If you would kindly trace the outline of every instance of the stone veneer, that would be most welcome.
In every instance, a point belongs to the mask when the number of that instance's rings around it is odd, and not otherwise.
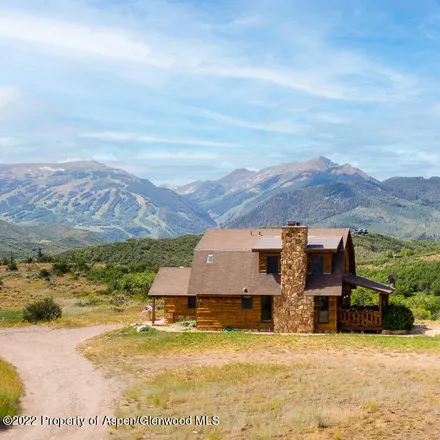
[[[292,333],[312,333],[314,329],[314,298],[310,296],[304,296],[304,292],[307,273],[307,255],[305,251],[307,244],[308,227],[300,226],[287,226],[282,228],[281,274],[281,296],[274,297],[274,308],[273,312],[274,328],[275,332]]]

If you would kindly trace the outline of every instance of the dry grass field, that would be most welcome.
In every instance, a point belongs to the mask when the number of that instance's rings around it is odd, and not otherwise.
[[[125,328],[85,341],[80,350],[98,367],[118,381],[124,391],[114,414],[119,417],[134,417],[140,415],[155,417],[193,417],[191,426],[135,426],[109,430],[107,437],[116,440],[178,439],[213,440],[246,439],[365,440],[439,440],[440,434],[440,337],[416,336],[401,337],[393,336],[348,334],[308,335],[251,334],[242,332],[206,333],[189,330],[182,332],[168,332],[152,329],[138,334],[133,328]],[[50,295],[63,306],[63,317],[50,325],[61,327],[83,326],[113,323],[127,325],[139,319],[141,304],[134,302],[127,303],[106,292],[106,287],[69,274],[46,281],[39,277],[39,268],[22,266],[18,272],[0,271],[0,326],[22,326],[21,309],[30,302]],[[194,416],[218,416],[220,423],[215,426],[194,425]],[[1,377],[6,377],[10,370],[0,363]]]
[[[178,426],[123,427],[111,432],[111,438],[118,440],[163,439],[348,439],[416,439],[440,439],[440,338],[349,335],[345,334],[306,336],[260,335],[237,333],[168,333],[155,330],[139,334],[130,329],[124,329],[86,342],[81,348],[86,356],[114,376],[122,378],[127,389],[117,412],[118,417],[135,417],[139,415],[158,417],[220,416],[219,426]]]
[[[62,318],[46,325],[74,327],[107,324],[120,324],[127,325],[139,319],[142,304],[137,301],[129,301],[124,297],[106,293],[106,286],[88,282],[85,277],[76,277],[71,274],[67,274],[61,277],[53,276],[49,282],[38,276],[41,269],[50,269],[51,264],[28,265],[24,264],[19,266],[19,271],[7,272],[4,267],[0,266],[0,327],[21,326],[30,324],[22,321],[22,310],[25,305],[46,297],[51,297],[62,306],[63,314]]]
[[[19,413],[20,407],[19,401],[23,391],[23,386],[17,372],[14,367],[0,358],[0,431],[2,427],[1,420],[5,415],[15,415]]]

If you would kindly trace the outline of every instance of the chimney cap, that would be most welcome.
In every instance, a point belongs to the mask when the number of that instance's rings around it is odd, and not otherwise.
[[[300,222],[292,220],[287,220],[286,224],[288,225],[286,226],[300,226]]]

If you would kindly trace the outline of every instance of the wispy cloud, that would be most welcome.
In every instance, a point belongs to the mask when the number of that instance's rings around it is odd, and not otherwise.
[[[275,122],[257,123],[233,117],[212,111],[208,110],[200,109],[195,111],[196,114],[204,118],[214,120],[219,122],[253,130],[271,132],[285,134],[298,134],[304,132],[304,127],[299,124],[296,124],[292,122]]]
[[[440,169],[438,154],[440,85],[438,64],[440,43],[435,27],[440,16],[440,7],[433,2],[408,3],[405,14],[392,2],[377,3],[359,0],[355,8],[348,8],[345,0],[331,2],[280,0],[274,4],[265,0],[224,2],[212,8],[202,2],[161,0],[155,2],[66,0],[35,1],[27,0],[3,0],[0,10],[0,58],[3,62],[0,71],[1,160],[9,162],[36,161],[49,156],[55,161],[76,157],[99,160],[127,168],[159,182],[218,177],[234,167],[260,168],[283,161],[308,159],[312,156],[326,155],[344,162],[358,162],[360,167],[380,178],[395,174],[428,174]],[[417,170],[406,151],[417,150]]]
[[[20,94],[18,89],[14,87],[8,86],[0,86],[0,110],[18,99]]]
[[[300,74],[294,70],[286,71],[283,69],[278,70],[258,68],[253,66],[247,67],[212,67],[203,69],[204,73],[216,76],[253,80],[271,83],[278,86],[292,89],[297,91],[315,96],[331,99],[344,100],[362,100],[359,96],[357,97],[345,87],[341,87],[336,84],[327,84],[323,81]]]
[[[125,141],[145,143],[164,144],[189,145],[195,146],[218,147],[239,147],[240,144],[225,142],[221,142],[199,139],[171,138],[165,138],[135,133],[115,132],[91,132],[81,134],[80,137],[84,138],[117,141]]]
[[[159,160],[167,159],[182,160],[206,160],[210,161],[211,160],[217,159],[221,156],[217,154],[205,153],[197,153],[181,151],[176,152],[167,152],[145,153],[141,153],[136,156],[137,159],[142,160],[158,159]]]
[[[116,28],[103,28],[87,26],[73,22],[62,20],[57,20],[24,13],[3,11],[0,10],[0,39],[23,42],[31,44],[42,45],[99,57],[129,61],[139,63],[146,63],[161,66],[165,60],[158,60],[152,53],[151,47],[147,44],[139,41],[127,32]]]

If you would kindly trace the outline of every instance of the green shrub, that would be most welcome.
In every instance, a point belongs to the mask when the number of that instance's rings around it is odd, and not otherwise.
[[[413,327],[414,321],[414,316],[412,311],[407,307],[403,305],[389,304],[383,315],[383,328],[387,330],[409,330]]]
[[[49,270],[45,269],[41,269],[39,273],[39,277],[47,280],[50,279],[51,275],[51,272]]]
[[[147,296],[155,277],[155,273],[144,272],[142,273],[130,273],[123,276],[120,285],[122,289],[127,293],[131,295],[139,295],[145,297]]]
[[[9,261],[7,266],[7,270],[12,271],[16,271],[18,270],[18,266],[14,257],[11,254],[11,257]]]
[[[49,297],[28,305],[24,308],[23,312],[23,316],[24,320],[35,323],[39,321],[51,321],[60,318],[62,314],[62,310],[60,306],[50,297]]]
[[[69,267],[68,263],[61,261],[59,262],[57,262],[53,263],[52,268],[53,273],[57,276],[62,276],[70,271],[70,267]]]

